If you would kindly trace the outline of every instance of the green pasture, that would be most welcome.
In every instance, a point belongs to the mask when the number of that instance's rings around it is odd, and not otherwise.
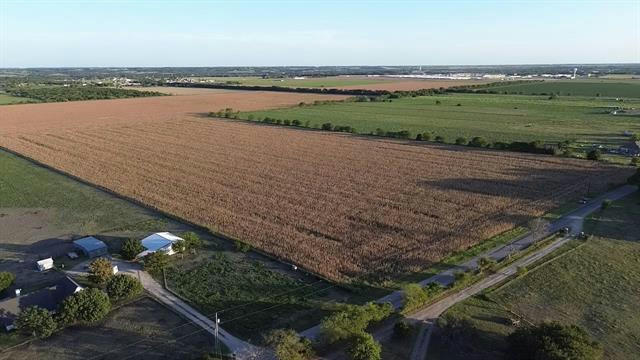
[[[640,98],[640,80],[630,79],[578,79],[574,80],[546,80],[542,82],[536,82],[487,87],[487,90],[502,92],[506,92],[510,94],[526,94],[530,95],[541,94],[549,94],[553,93],[562,96],[608,97],[633,98]]]

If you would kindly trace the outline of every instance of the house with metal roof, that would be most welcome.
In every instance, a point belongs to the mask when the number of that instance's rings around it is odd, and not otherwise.
[[[0,301],[0,325],[7,331],[14,329],[14,324],[15,320],[21,311],[26,308],[32,306],[37,306],[48,310],[55,313],[60,303],[67,297],[83,289],[80,285],[70,278],[65,276],[56,283],[48,287],[22,295],[19,290],[15,292],[16,296],[5,299]]]
[[[73,241],[74,245],[87,256],[90,258],[106,255],[108,254],[108,248],[106,244],[100,240],[90,236]]]
[[[136,256],[140,258],[152,253],[159,251],[163,252],[169,255],[176,254],[172,246],[175,242],[183,240],[183,239],[169,232],[158,232],[160,233],[155,233],[141,240],[141,245],[146,249]]]

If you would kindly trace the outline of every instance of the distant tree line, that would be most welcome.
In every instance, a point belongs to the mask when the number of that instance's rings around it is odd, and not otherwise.
[[[123,89],[92,85],[83,86],[79,85],[73,85],[71,86],[19,86],[7,88],[6,92],[11,95],[18,97],[24,97],[38,100],[44,102],[60,102],[86,100],[111,99],[157,96],[167,95],[158,92],[150,91],[141,91],[129,89]]]

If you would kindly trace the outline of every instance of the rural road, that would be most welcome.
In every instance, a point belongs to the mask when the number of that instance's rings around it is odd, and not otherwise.
[[[215,336],[215,322],[199,312],[172,293],[167,290],[146,272],[142,270],[138,264],[111,259],[113,264],[118,266],[119,274],[126,274],[135,277],[139,279],[144,289],[154,298],[158,301],[167,306],[193,323],[211,334]],[[218,326],[218,333],[220,341],[225,344],[236,357],[238,360],[263,359],[269,359],[273,357],[264,349],[250,344],[230,334]],[[87,275],[87,264],[93,260],[89,260],[75,266],[75,267],[66,273],[70,275],[78,275],[83,276]]]
[[[518,266],[525,266],[550,253],[568,241],[569,237],[556,240],[548,246],[521,259],[497,273],[492,275],[413,314],[407,317],[421,323],[420,335],[412,355],[412,360],[424,359],[433,324],[439,315],[451,306],[503,280],[515,272]],[[528,234],[508,244],[499,246],[467,261],[422,281],[418,284],[425,286],[430,283],[437,282],[444,286],[451,284],[455,278],[455,273],[461,270],[477,268],[477,262],[482,257],[487,257],[496,261],[501,260],[510,254],[524,249],[534,242],[534,236]],[[626,185],[596,197],[577,209],[552,222],[546,236],[567,226],[572,228],[572,235],[579,233],[582,228],[583,221],[586,216],[600,208],[602,201],[606,199],[615,200],[622,198],[636,191],[638,187]],[[378,303],[390,302],[396,310],[403,306],[403,291],[396,291],[377,300]],[[319,324],[300,333],[301,336],[314,340],[319,338],[321,329]],[[376,339],[383,340],[391,336],[393,323],[387,327],[379,329],[373,334]]]

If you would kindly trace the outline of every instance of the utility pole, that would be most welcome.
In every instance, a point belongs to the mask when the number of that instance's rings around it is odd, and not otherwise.
[[[215,338],[215,342],[214,347],[215,345],[215,350],[213,351],[217,352],[219,348],[218,342],[219,328],[219,323],[220,321],[218,317],[218,313],[216,311],[215,316],[215,329],[214,334]]]

